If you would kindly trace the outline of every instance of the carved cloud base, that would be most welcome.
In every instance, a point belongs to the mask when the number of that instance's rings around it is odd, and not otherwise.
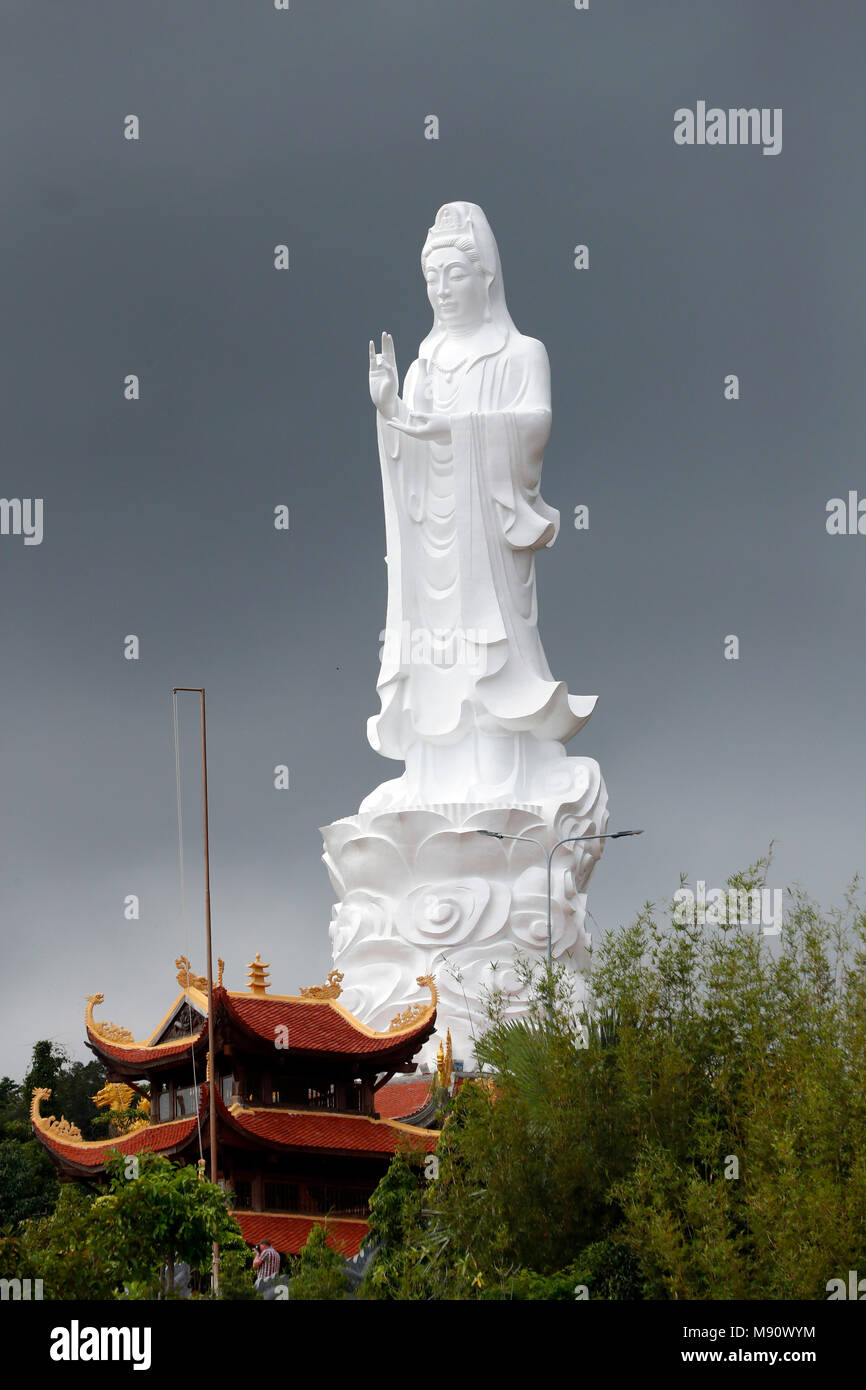
[[[479,829],[536,837],[547,847],[568,836],[602,834],[607,824],[607,792],[597,762],[587,758],[570,758],[571,786],[567,799],[553,798],[534,804],[455,804],[418,806],[388,811],[365,810],[323,828],[324,857],[337,897],[330,927],[334,966],[344,975],[341,1003],[371,1027],[386,1031],[393,1017],[427,998],[416,977],[433,974],[439,994],[438,1034],[451,1030],[454,1056],[469,1070],[475,1060],[473,1038],[483,1031],[486,1019],[485,997],[493,989],[502,993],[507,1018],[520,1018],[528,1013],[514,961],[521,956],[541,963],[547,950],[546,860],[537,844],[479,836]],[[588,883],[604,842],[561,846],[553,859],[552,956],[574,970],[575,995],[582,998],[590,941],[584,925]],[[418,1059],[435,1065],[438,1035],[422,1051]]]

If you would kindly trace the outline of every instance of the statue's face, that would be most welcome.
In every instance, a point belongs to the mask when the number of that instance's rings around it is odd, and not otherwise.
[[[427,257],[424,271],[428,295],[437,323],[447,328],[469,329],[480,325],[484,318],[487,299],[486,281],[482,270],[461,251],[453,246],[432,250]]]

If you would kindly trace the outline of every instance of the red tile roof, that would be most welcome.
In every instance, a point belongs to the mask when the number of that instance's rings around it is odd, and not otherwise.
[[[314,1225],[325,1223],[327,1243],[348,1257],[356,1255],[368,1230],[367,1221],[334,1218],[320,1219],[305,1216],[234,1211],[233,1215],[239,1224],[245,1241],[251,1245],[268,1238],[279,1252],[297,1254],[303,1248]]]
[[[423,1016],[416,1026],[393,1032],[377,1033],[369,1029],[335,1001],[232,993],[219,986],[213,992],[216,1019],[233,1023],[244,1033],[273,1045],[279,1029],[287,1028],[289,1049],[297,1052],[324,1053],[355,1057],[410,1059],[435,1028],[435,1011]],[[159,1045],[140,1044],[132,1046],[107,1039],[87,1022],[87,1035],[94,1049],[107,1058],[126,1064],[145,1067],[180,1058],[194,1047],[201,1052],[207,1041],[207,1020],[193,1039]]]
[[[315,1111],[291,1111],[267,1108],[228,1110],[218,1094],[216,1107],[221,1127],[242,1132],[275,1147],[337,1152],[393,1154],[403,1148],[432,1152],[438,1141],[438,1131],[420,1129],[389,1120],[375,1120],[364,1116]],[[102,1167],[110,1151],[117,1149],[124,1155],[142,1152],[169,1152],[189,1142],[196,1130],[198,1115],[147,1127],[131,1135],[99,1141],[71,1143],[54,1138],[49,1130],[34,1125],[34,1132],[51,1151],[68,1163],[94,1169]],[[208,1085],[203,1083],[200,1090],[199,1115],[207,1115]]]
[[[141,1063],[149,1065],[159,1061],[172,1059],[190,1053],[193,1043],[189,1040],[168,1045],[131,1047],[105,1039],[87,1025],[88,1039],[101,1054],[119,1061],[136,1064]],[[207,1036],[207,1021],[193,1040],[198,1051],[206,1044]]]
[[[419,1129],[387,1120],[377,1121],[364,1116],[314,1111],[290,1111],[274,1109],[248,1109],[227,1111],[218,1096],[217,1106],[221,1119],[226,1123],[269,1144],[281,1147],[346,1152],[394,1154],[400,1148],[418,1149],[429,1153],[435,1149],[439,1136],[438,1131]]]
[[[244,1028],[273,1045],[279,1027],[288,1028],[289,1050],[364,1055],[395,1051],[412,1054],[435,1027],[435,1015],[422,1018],[416,1027],[392,1033],[378,1034],[367,1028],[333,1000],[310,1000],[248,995],[218,991],[220,1002],[224,1002],[227,1010]]]
[[[431,1080],[427,1078],[423,1080],[408,1082],[390,1082],[374,1092],[374,1107],[383,1119],[400,1119],[415,1114],[427,1104],[431,1090]]]
[[[189,1140],[196,1130],[197,1115],[145,1128],[131,1135],[112,1138],[105,1141],[86,1141],[82,1143],[70,1143],[55,1139],[50,1131],[34,1126],[34,1133],[49,1149],[64,1159],[81,1167],[94,1168],[102,1167],[111,1150],[118,1150],[124,1155],[146,1152],[164,1152],[181,1146]]]

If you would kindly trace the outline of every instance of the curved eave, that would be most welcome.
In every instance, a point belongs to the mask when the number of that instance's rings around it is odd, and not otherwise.
[[[335,999],[309,999],[295,996],[257,995],[214,987],[214,1022],[225,1026],[253,1049],[273,1048],[277,1028],[284,1027],[288,1030],[288,1051],[299,1057],[342,1057],[352,1063],[372,1065],[385,1072],[407,1064],[436,1028],[436,1006],[432,1001],[417,1020],[402,1028],[380,1033],[366,1026]],[[207,1001],[198,990],[183,990],[147,1041],[118,1041],[105,1036],[93,1014],[92,995],[86,1014],[86,1030],[90,1048],[118,1073],[132,1076],[173,1066],[193,1050],[199,1056],[207,1047]],[[186,996],[205,1017],[199,1032],[168,1043],[153,1043]]]
[[[428,1128],[435,1117],[437,1112],[437,1107],[432,1097],[425,1105],[412,1111],[391,1118],[414,1128]]]
[[[199,990],[191,987],[180,991],[166,1014],[146,1041],[122,1041],[106,1036],[104,1023],[100,1023],[94,1016],[95,1007],[104,1003],[102,994],[88,995],[85,1016],[86,1030],[91,1050],[111,1065],[112,1071],[134,1076],[141,1075],[143,1068],[150,1069],[172,1064],[193,1050],[200,1052],[206,1044],[207,1032],[207,999]],[[198,1031],[162,1044],[154,1043],[185,999],[193,1005],[198,1013],[206,1015]]]
[[[215,992],[215,1008],[219,1007],[238,1033],[249,1041],[273,1048],[276,1027],[285,1027],[288,1031],[288,1051],[297,1056],[341,1056],[363,1063],[372,1063],[382,1070],[410,1059],[435,1030],[436,1010],[432,1005],[417,1022],[404,1029],[380,1033],[368,1028],[335,1000],[316,1000],[284,996],[260,996],[220,990]]]
[[[198,1055],[207,1050],[207,1023],[205,1022],[200,1032],[192,1038],[155,1046],[139,1043],[121,1043],[106,1039],[88,1024],[86,1028],[89,1043],[93,1051],[111,1065],[112,1070],[124,1072],[132,1076],[141,1075],[144,1070],[150,1071],[166,1066],[172,1066],[193,1051]]]
[[[197,1114],[183,1119],[146,1127],[132,1134],[105,1140],[72,1142],[55,1138],[49,1129],[34,1122],[33,1131],[48,1152],[67,1171],[92,1176],[103,1170],[109,1154],[117,1149],[123,1156],[153,1151],[168,1156],[182,1151],[196,1135],[199,1119]]]
[[[266,1107],[228,1109],[217,1095],[217,1111],[224,1131],[233,1132],[258,1145],[285,1152],[313,1151],[349,1155],[392,1155],[401,1149],[414,1148],[428,1153],[435,1150],[440,1131],[420,1128],[394,1121],[374,1119],[356,1114],[322,1111],[291,1111]]]
[[[400,1121],[412,1125],[426,1127],[436,1111],[433,1080],[428,1076],[422,1079],[405,1082],[386,1082],[374,1091],[374,1105],[381,1118]]]

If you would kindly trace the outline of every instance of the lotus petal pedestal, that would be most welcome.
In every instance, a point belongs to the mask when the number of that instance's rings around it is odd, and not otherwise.
[[[371,1027],[384,1031],[396,1015],[427,998],[416,978],[433,974],[439,994],[438,1034],[451,1030],[454,1056],[469,1069],[474,1063],[474,1039],[486,1024],[485,1000],[494,989],[502,994],[506,1017],[519,1018],[528,1013],[515,963],[517,956],[543,962],[547,948],[547,876],[545,856],[532,839],[500,840],[477,833],[482,829],[539,840],[548,848],[567,836],[604,834],[607,822],[607,793],[597,762],[585,757],[566,759],[573,784],[568,798],[523,805],[430,805],[390,811],[364,811],[323,828],[325,861],[337,896],[330,927],[334,965],[344,974],[343,1004]],[[603,844],[602,840],[560,847],[552,863],[552,955],[575,970],[575,997],[582,997],[590,940],[584,924],[587,886]],[[433,1065],[439,1038],[432,1039],[419,1057]]]

